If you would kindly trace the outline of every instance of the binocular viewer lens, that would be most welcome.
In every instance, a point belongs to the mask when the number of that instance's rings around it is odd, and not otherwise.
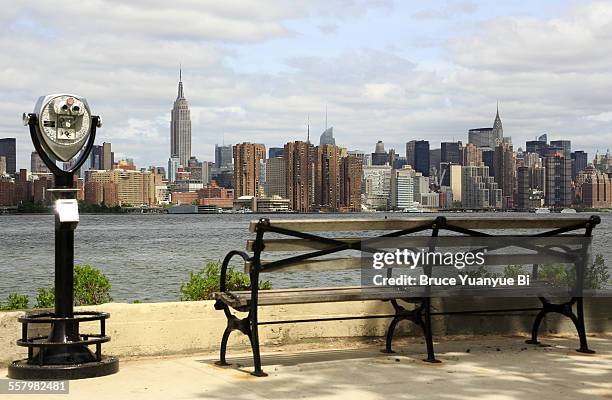
[[[76,105],[75,104],[72,108],[73,113],[74,112],[78,112],[80,111],[80,107]],[[69,108],[67,104],[65,104],[60,108],[64,111],[68,111]]]

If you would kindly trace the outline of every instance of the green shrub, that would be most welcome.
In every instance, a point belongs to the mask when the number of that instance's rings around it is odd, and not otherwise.
[[[110,290],[111,286],[108,278],[98,269],[89,265],[75,265],[74,270],[74,284],[73,289],[75,306],[92,305],[102,304],[112,301],[110,294]],[[55,295],[53,288],[48,289],[40,288],[37,297],[36,308],[50,308],[54,307]]]
[[[181,301],[190,301],[207,300],[212,298],[212,293],[220,291],[220,274],[222,261],[208,262],[206,267],[200,271],[195,273],[190,273],[190,281],[180,286],[181,295]],[[250,282],[249,275],[242,272],[236,271],[231,267],[227,268],[226,285],[227,290],[248,290],[250,286]],[[259,281],[259,288],[264,290],[272,288],[269,281]]]
[[[554,286],[561,287],[569,286],[572,287],[575,283],[576,277],[574,265],[554,264],[544,264],[539,271],[539,278],[549,282]],[[584,289],[604,289],[610,281],[610,274],[606,267],[604,258],[602,254],[597,254],[592,264],[586,266],[584,273]]]
[[[0,306],[0,310],[6,311],[11,310],[27,309],[29,306],[29,295],[20,295],[17,293],[12,293],[7,296],[6,304]]]
[[[54,298],[55,300],[54,287],[48,290],[44,288],[40,288],[37,295],[35,308],[54,308]]]

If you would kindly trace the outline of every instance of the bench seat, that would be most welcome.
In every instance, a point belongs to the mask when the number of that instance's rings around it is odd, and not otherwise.
[[[345,287],[299,288],[262,290],[258,292],[258,305],[263,306],[353,301],[392,300],[401,300],[411,303],[418,303],[425,294],[423,288],[414,287],[406,290],[404,294],[402,288],[377,286],[366,287],[362,286],[349,286]],[[513,287],[500,287],[493,289],[486,287],[464,287],[442,288],[433,289],[435,297],[458,296],[490,296],[494,293],[498,297],[542,297],[558,295],[558,290],[544,282],[534,282],[531,286],[519,288]],[[227,291],[214,293],[214,299],[220,301],[237,310],[247,309],[251,303],[251,291]]]

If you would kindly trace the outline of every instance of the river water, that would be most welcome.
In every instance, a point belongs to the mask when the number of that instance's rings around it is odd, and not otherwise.
[[[248,222],[262,216],[245,214],[198,215],[140,214],[119,215],[102,214],[98,215],[81,215],[81,220],[75,233],[75,264],[92,264],[101,269],[110,279],[114,301],[127,302],[138,300],[145,302],[176,301],[180,296],[180,284],[188,281],[190,272],[199,271],[207,262],[221,259],[229,250],[236,249],[244,250],[246,239],[254,237],[248,231]],[[39,288],[53,286],[54,220],[52,215],[0,215],[0,301],[4,301],[9,293],[29,294],[32,304]],[[269,274],[272,287],[297,287],[308,281],[310,285],[341,286],[348,283],[359,284],[361,276],[353,270],[312,274],[298,273]],[[602,222],[594,231],[593,251],[604,255],[609,269],[612,262],[612,214],[601,214]],[[270,219],[309,218],[407,218],[412,215],[375,213],[356,215],[339,214],[329,215],[271,215]],[[585,214],[564,215],[560,214],[528,214],[544,218],[562,218]],[[515,218],[519,213],[491,214],[500,218]],[[488,214],[463,214],[485,217]]]

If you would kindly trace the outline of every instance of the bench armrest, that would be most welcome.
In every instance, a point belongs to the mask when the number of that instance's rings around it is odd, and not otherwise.
[[[226,292],[226,281],[227,271],[229,263],[234,256],[240,256],[244,261],[248,261],[250,258],[248,254],[243,251],[233,250],[228,253],[225,257],[222,264],[221,268],[220,277],[220,293]],[[215,305],[215,309],[219,310],[224,308],[224,304],[220,300],[216,300]]]

